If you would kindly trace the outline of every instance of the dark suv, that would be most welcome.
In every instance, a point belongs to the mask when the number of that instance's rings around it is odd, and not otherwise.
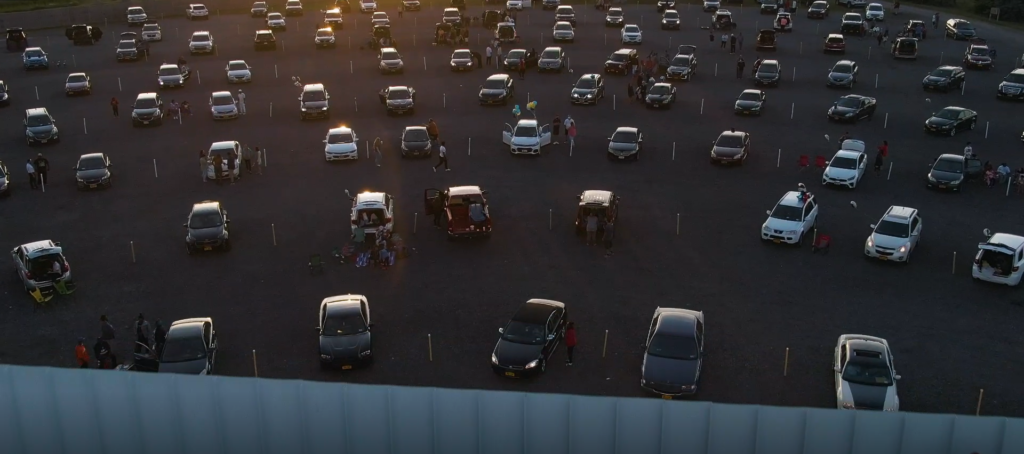
[[[967,20],[954,18],[946,21],[945,28],[945,35],[954,39],[955,40],[968,40],[977,36],[974,26]]]
[[[489,104],[498,104],[505,105],[515,92],[513,79],[508,74],[496,74],[487,78],[481,87],[478,96],[480,105]]]
[[[190,255],[198,251],[212,251],[215,247],[227,251],[231,249],[229,236],[229,225],[230,221],[227,216],[227,212],[222,207],[220,202],[208,200],[194,204],[187,221],[184,225],[187,231],[186,242],[186,250]]]
[[[578,202],[578,208],[575,221],[575,230],[578,236],[584,234],[586,229],[586,219],[591,214],[595,214],[598,219],[598,231],[602,230],[606,221],[610,219],[614,222],[617,218],[620,198],[610,191],[600,190],[588,190],[577,196]]]
[[[627,74],[630,67],[638,62],[638,53],[636,49],[622,48],[609,56],[605,63],[604,67],[605,73],[620,73],[624,75]]]
[[[55,121],[46,108],[32,108],[26,110],[23,122],[25,129],[26,143],[30,146],[41,143],[55,142],[59,142],[58,130],[55,124]]]

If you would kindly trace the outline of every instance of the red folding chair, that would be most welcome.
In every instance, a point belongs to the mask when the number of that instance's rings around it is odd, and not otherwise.
[[[817,253],[819,250],[824,255],[828,254],[830,247],[831,241],[831,237],[827,235],[819,234],[814,238],[814,241],[812,243],[812,253]]]
[[[805,168],[809,166],[809,157],[806,155],[800,155],[799,158],[798,165],[802,168],[800,169]]]
[[[827,161],[825,157],[820,155],[818,155],[815,160],[815,164],[817,168],[824,169],[827,165]]]

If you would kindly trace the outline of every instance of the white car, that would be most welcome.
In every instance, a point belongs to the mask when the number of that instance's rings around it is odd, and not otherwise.
[[[702,6],[704,12],[715,12],[720,8],[721,4],[720,0],[704,0],[703,3],[703,8]]]
[[[325,145],[325,160],[329,162],[339,160],[357,160],[359,156],[358,149],[358,138],[355,132],[350,128],[342,126],[343,127],[333,128],[329,130],[327,136],[323,141]]]
[[[375,12],[377,9],[377,5],[375,0],[360,0],[360,12],[365,13]]]
[[[328,27],[339,30],[343,29],[343,17],[342,12],[340,8],[333,8],[335,9],[328,10],[324,12],[324,24]]]
[[[815,197],[810,192],[802,191],[790,191],[783,196],[772,210],[767,211],[768,219],[762,226],[761,233],[761,238],[766,241],[799,245],[807,234],[811,234],[816,227],[816,221],[819,209]]]
[[[322,48],[336,47],[336,36],[334,30],[329,27],[324,27],[316,31],[314,42],[315,48],[319,49]]]
[[[157,24],[151,23],[143,25],[141,36],[143,41],[162,41],[162,32],[161,27]]]
[[[346,194],[353,202],[351,214],[351,224],[353,232],[361,228],[366,236],[376,235],[379,230],[393,231],[394,221],[394,199],[391,195],[381,192],[362,192],[352,198],[346,189]]]
[[[129,25],[141,25],[145,24],[148,19],[148,17],[143,8],[135,6],[133,7],[129,7],[126,11],[127,21]]]
[[[203,53],[215,53],[215,44],[211,33],[207,31],[197,31],[192,34],[189,43],[189,50],[192,55]]]
[[[542,147],[550,144],[551,140],[551,126],[547,125],[540,127],[537,121],[532,119],[523,119],[518,122],[514,128],[510,124],[505,124],[505,128],[502,134],[502,140],[504,144],[510,147],[511,154],[516,155],[521,154],[536,155],[540,155]]]
[[[574,29],[570,22],[563,21],[555,22],[552,32],[552,36],[555,41],[561,41],[574,42]]]
[[[268,13],[266,17],[266,24],[268,29],[275,30],[286,30],[287,28],[285,17],[280,13]]]
[[[880,21],[884,21],[885,14],[883,5],[879,3],[872,3],[867,5],[865,13],[866,20]]]
[[[285,15],[294,15],[299,16],[303,15],[303,7],[300,0],[287,0],[285,7]]]
[[[506,5],[506,9],[512,11],[510,10],[515,10],[522,11],[524,7],[522,0],[507,0]]]
[[[258,1],[253,3],[250,12],[252,17],[256,17],[265,16],[268,11],[268,4],[264,1]]]
[[[386,12],[374,12],[372,14],[371,21],[373,26],[380,25],[390,25],[389,17]]]
[[[867,158],[867,156],[863,151],[847,150],[840,150],[836,154],[828,163],[827,167],[823,171],[821,185],[834,185],[854,189],[865,174]]]
[[[80,93],[85,94],[91,94],[91,81],[88,75],[84,72],[70,73],[66,80],[65,91],[67,96],[72,96]]]
[[[220,91],[212,93],[209,102],[211,114],[214,120],[235,119],[239,117],[239,111],[237,102],[231,92],[227,91]]]
[[[789,12],[779,12],[776,17],[774,21],[774,29],[777,31],[793,31],[793,18]]]
[[[987,241],[978,245],[979,250],[975,258],[972,268],[972,277],[979,280],[1011,286],[1018,286],[1021,282],[1024,271],[1024,237],[1012,234],[998,233],[993,234],[986,228],[985,235],[989,237]]]
[[[626,24],[622,29],[620,33],[621,35],[621,40],[622,44],[642,44],[642,32],[639,26],[632,24]]]
[[[191,20],[202,19],[209,19],[209,11],[204,4],[189,4],[186,9],[186,15],[187,19]]]
[[[897,394],[896,383],[901,377],[895,373],[892,353],[886,340],[877,337],[855,334],[844,334],[839,337],[834,353],[834,370],[837,405],[837,409],[886,411],[894,412],[899,410],[899,399]]]
[[[228,62],[227,66],[225,68],[227,79],[229,83],[248,83],[252,81],[251,69],[244,60],[233,60]]]
[[[878,223],[870,226],[873,230],[872,234],[866,239],[864,252],[867,257],[875,258],[885,261],[893,261],[905,263],[909,263],[911,254],[915,250],[920,238],[923,222],[917,210],[913,208],[898,206],[892,206],[886,212]]]
[[[228,162],[230,158],[230,154],[233,150],[235,155],[234,172],[235,178],[241,177],[242,160],[242,148],[239,142],[235,141],[221,141],[212,143],[209,149],[208,155],[212,161],[214,156],[220,156],[222,160],[220,176],[225,177],[229,177],[229,169]],[[217,177],[214,171],[214,167],[211,163],[207,171],[207,178],[215,182]]]

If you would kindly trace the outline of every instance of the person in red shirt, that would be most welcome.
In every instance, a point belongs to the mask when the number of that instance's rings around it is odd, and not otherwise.
[[[564,337],[567,350],[567,354],[566,365],[571,366],[573,365],[573,352],[575,347],[577,343],[576,332],[574,322],[569,322],[566,329]]]
[[[79,338],[77,344],[75,348],[75,353],[76,359],[80,368],[88,368],[90,359],[88,352],[84,344],[85,340],[84,338]]]

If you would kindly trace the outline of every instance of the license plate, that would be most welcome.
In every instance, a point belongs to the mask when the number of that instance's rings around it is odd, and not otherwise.
[[[89,184],[89,188],[95,188],[98,186],[95,184]]]
[[[47,143],[48,139],[43,139],[39,141],[42,143]]]
[[[939,185],[939,186],[940,189],[944,189],[948,186],[944,185]]]
[[[203,249],[207,251],[213,250],[212,249],[212,247],[210,246],[205,246]]]
[[[510,377],[514,377],[516,376],[515,372],[506,371],[504,374],[506,376]]]
[[[149,121],[147,120],[143,120],[142,123],[145,124],[149,124]]]
[[[625,156],[618,156],[618,159],[625,159]]]
[[[773,239],[772,241],[776,244],[782,243],[781,242],[781,240],[779,239]]]
[[[343,365],[342,368],[342,370],[350,370],[354,367],[350,365]]]
[[[662,395],[662,398],[666,400],[672,400],[673,397],[670,395]]]
[[[880,256],[879,259],[885,261],[883,260],[888,260],[888,257],[884,256]]]

